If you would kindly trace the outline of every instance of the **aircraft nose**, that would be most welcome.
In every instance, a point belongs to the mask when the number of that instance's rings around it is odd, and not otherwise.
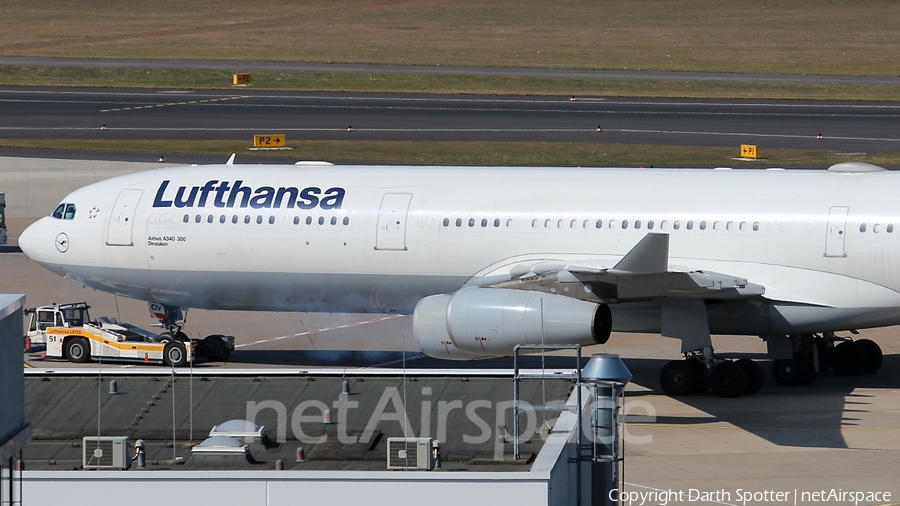
[[[32,244],[36,222],[26,228],[19,236],[18,240],[18,244],[20,248],[25,254],[31,258],[33,253],[33,248]]]

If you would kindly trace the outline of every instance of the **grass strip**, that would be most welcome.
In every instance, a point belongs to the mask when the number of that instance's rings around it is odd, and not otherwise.
[[[820,168],[847,161],[863,161],[887,167],[900,167],[900,153],[889,152],[851,155],[822,150],[776,149],[762,149],[760,155],[766,159],[751,162],[734,160],[739,154],[738,147],[697,147],[661,145],[517,142],[399,141],[289,141],[288,145],[295,149],[280,151],[248,151],[249,142],[226,140],[213,141],[123,140],[0,139],[0,147],[150,153],[155,155],[180,153],[221,155],[223,162],[232,153],[249,155],[279,158],[288,163],[299,160],[325,160],[335,162],[364,160],[375,163],[459,165],[536,166],[717,167],[799,167]]]
[[[252,89],[265,90],[338,92],[470,94],[616,97],[684,98],[721,98],[900,101],[900,85],[870,84],[731,81],[710,81],[525,77],[391,73],[256,71],[252,75]],[[127,68],[2,65],[0,69],[0,85],[23,86],[100,87],[202,89],[232,89],[232,74],[241,71],[172,68]]]

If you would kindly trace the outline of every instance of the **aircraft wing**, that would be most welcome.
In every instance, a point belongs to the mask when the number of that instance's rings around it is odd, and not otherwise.
[[[668,266],[669,234],[648,234],[613,267],[606,267],[587,261],[570,263],[557,261],[543,261],[519,264],[510,269],[510,279],[488,284],[492,287],[553,292],[581,299],[605,303],[620,303],[652,300],[658,297],[690,298],[741,299],[763,296],[766,287],[736,276],[705,270],[696,270]]]

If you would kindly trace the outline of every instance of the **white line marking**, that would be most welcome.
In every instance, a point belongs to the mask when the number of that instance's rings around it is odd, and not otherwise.
[[[404,316],[405,315],[393,314],[384,317],[342,325],[316,329],[300,333],[287,335],[234,345],[236,349],[250,346],[272,342],[285,339],[307,336],[338,329],[362,326],[363,325],[389,320]]]

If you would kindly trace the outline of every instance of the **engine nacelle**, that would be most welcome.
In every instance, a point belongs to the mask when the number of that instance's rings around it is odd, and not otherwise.
[[[450,359],[469,359],[486,356],[511,355],[518,344],[603,344],[608,340],[612,326],[611,312],[608,307],[560,295],[521,290],[470,287],[451,294],[427,297],[418,303],[414,313],[414,332],[424,352],[431,357]]]

